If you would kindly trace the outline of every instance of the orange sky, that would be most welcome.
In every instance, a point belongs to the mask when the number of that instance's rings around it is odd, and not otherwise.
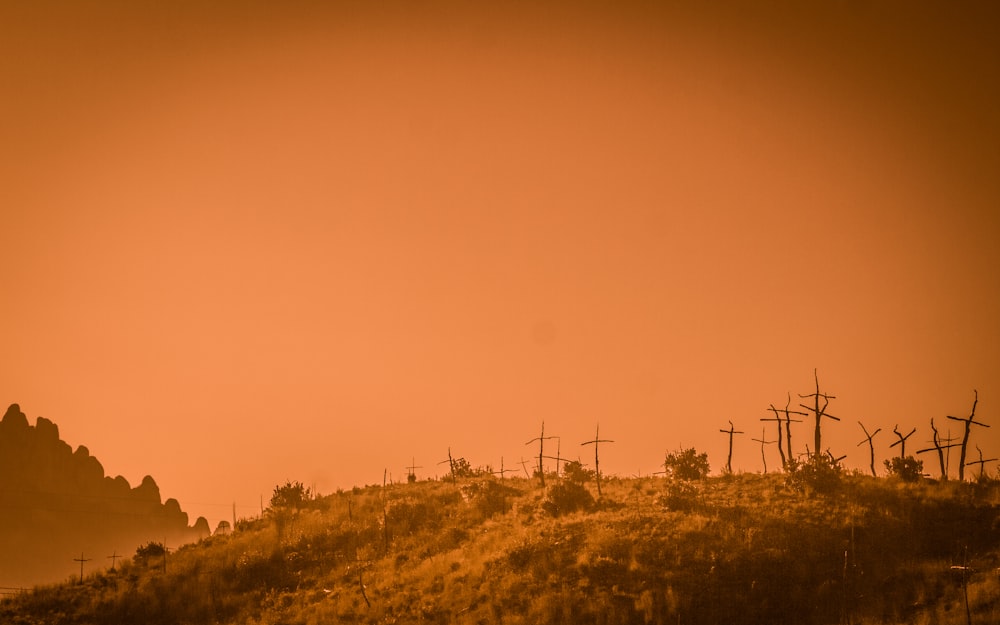
[[[868,465],[858,420],[882,429],[878,461],[888,456],[894,423],[928,441],[930,417],[966,416],[977,387],[980,416],[995,426],[973,435],[989,456],[1000,453],[1000,23],[992,3],[850,2],[808,11],[787,3],[669,3],[672,6],[505,3],[489,8],[431,3],[299,3],[117,3],[5,3],[0,9],[0,265],[3,400],[55,421],[67,443],[88,446],[110,475],[122,474],[135,486],[148,473],[191,514],[225,519],[234,500],[247,515],[284,479],[301,480],[323,491],[381,480],[384,467],[399,479],[414,456],[421,476],[439,473],[448,448],[476,465],[529,459],[541,420],[573,458],[597,425],[617,443],[602,448],[602,469],[624,475],[655,471],[665,452],[684,444],[709,452],[714,471],[725,464],[727,420],[758,437],[768,405],[811,390],[816,366],[824,389],[837,395],[825,441],[852,466]],[[736,441],[735,468],[760,471],[760,448],[746,436]],[[804,424],[793,432],[799,452],[812,436]]]

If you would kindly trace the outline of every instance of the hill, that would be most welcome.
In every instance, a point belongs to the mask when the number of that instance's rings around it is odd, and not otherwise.
[[[19,625],[132,623],[169,624],[247,623],[257,625],[339,623],[669,623],[782,624],[967,623],[987,623],[1000,622],[1000,491],[996,483],[906,482],[832,471],[819,477],[801,469],[792,474],[738,474],[689,481],[670,477],[604,480],[600,499],[585,472],[547,479],[546,490],[535,480],[499,479],[484,472],[454,481],[431,481],[361,487],[319,498],[304,497],[300,483],[276,487],[272,505],[261,518],[241,521],[230,535],[215,535],[166,555],[152,544],[113,571],[100,569],[79,582],[38,588],[0,602],[0,621]]]
[[[81,556],[103,560],[106,556],[132,552],[145,541],[166,539],[175,544],[193,541],[209,533],[208,522],[201,518],[189,528],[187,515],[175,499],[162,500],[159,488],[152,477],[147,476],[134,489],[125,478],[105,476],[102,464],[83,445],[73,449],[61,439],[57,425],[40,416],[33,427],[17,404],[11,404],[0,422],[0,555],[0,587],[10,589],[65,579],[68,572],[73,570],[73,559]]]

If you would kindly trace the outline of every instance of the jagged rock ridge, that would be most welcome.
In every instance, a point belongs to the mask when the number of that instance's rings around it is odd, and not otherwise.
[[[209,533],[208,522],[201,518],[192,526],[188,526],[188,517],[174,498],[163,501],[153,477],[147,476],[134,489],[125,478],[107,476],[101,463],[82,445],[75,450],[60,438],[58,425],[40,416],[33,427],[17,404],[11,404],[0,422],[0,554],[0,587],[21,587],[65,579],[74,569],[73,558],[81,554],[103,564],[108,555],[131,555],[141,543],[166,540],[174,545],[194,540]]]

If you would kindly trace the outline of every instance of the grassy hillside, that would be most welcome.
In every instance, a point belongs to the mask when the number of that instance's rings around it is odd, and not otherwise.
[[[195,624],[428,623],[806,623],[967,623],[966,595],[972,623],[1000,623],[1000,492],[996,484],[905,482],[851,475],[819,480],[800,474],[745,474],[686,481],[662,478],[614,479],[602,483],[603,497],[591,504],[595,486],[548,478],[546,491],[535,480],[471,477],[456,483],[432,481],[360,488],[272,510],[260,519],[241,522],[232,534],[205,539],[163,556],[136,557],[109,571],[27,592],[0,603],[0,622],[16,624],[101,623]]]

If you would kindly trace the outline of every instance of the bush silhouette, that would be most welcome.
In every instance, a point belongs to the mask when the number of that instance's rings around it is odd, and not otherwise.
[[[542,506],[543,510],[552,516],[556,517],[579,510],[589,510],[593,507],[595,502],[593,497],[584,485],[575,482],[563,481],[550,487]]]
[[[664,463],[664,468],[668,478],[684,480],[700,480],[705,478],[710,470],[707,453],[698,454],[694,447],[667,454]]]
[[[273,509],[288,509],[299,510],[307,507],[312,499],[312,494],[311,489],[307,488],[300,482],[292,482],[289,480],[283,485],[276,486],[270,501],[270,507]]]
[[[567,461],[563,468],[563,473],[564,477],[567,481],[579,484],[583,484],[594,479],[596,473],[592,470],[586,469],[580,461]]]
[[[903,458],[897,456],[889,460],[885,460],[884,463],[889,477],[896,477],[906,482],[914,482],[920,479],[923,473],[923,460],[918,460],[912,456],[907,456]]]
[[[809,491],[821,493],[829,493],[835,490],[840,484],[843,471],[838,465],[831,461],[827,455],[816,454],[805,461],[790,460],[787,464],[788,476],[787,480],[790,486],[801,491]]]

